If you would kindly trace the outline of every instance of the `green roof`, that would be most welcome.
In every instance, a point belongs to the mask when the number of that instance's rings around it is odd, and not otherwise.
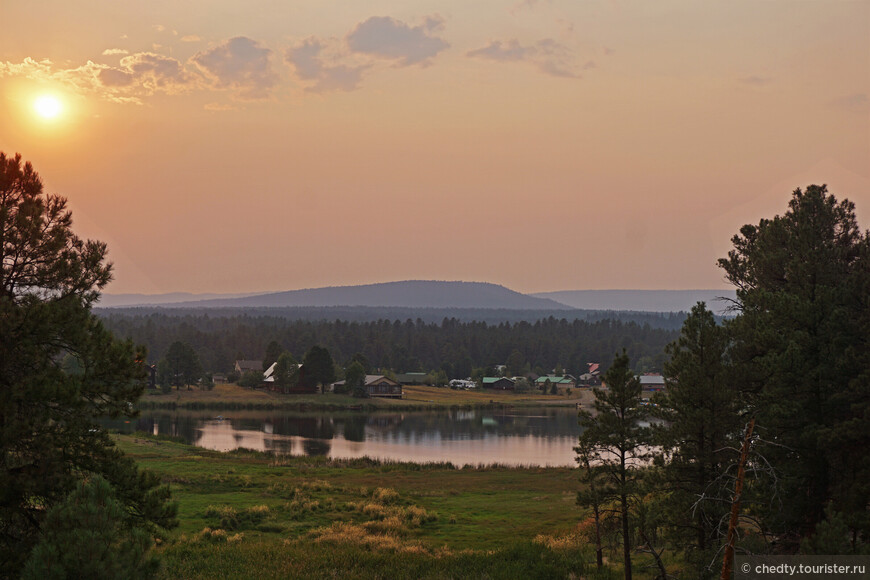
[[[552,383],[558,384],[565,383],[573,383],[574,381],[570,378],[566,377],[552,376],[542,376],[537,379],[535,383],[545,383],[548,379]]]
[[[511,379],[504,377],[485,377],[481,380],[483,384],[489,384],[494,383],[501,380],[507,380],[513,382]]]

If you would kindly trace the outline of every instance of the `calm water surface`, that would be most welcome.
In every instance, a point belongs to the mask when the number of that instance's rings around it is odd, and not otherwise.
[[[189,443],[209,449],[228,451],[241,447],[284,454],[352,458],[367,456],[382,459],[419,462],[449,461],[457,465],[498,463],[512,465],[575,466],[573,449],[579,434],[576,409],[567,408],[524,408],[524,409],[409,412],[345,413],[298,413],[267,411],[226,411],[222,417],[215,412],[196,413],[153,411],[129,422],[108,422],[106,426],[126,432],[142,431],[183,437]]]

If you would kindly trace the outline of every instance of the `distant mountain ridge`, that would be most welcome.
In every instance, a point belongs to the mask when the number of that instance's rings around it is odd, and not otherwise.
[[[667,312],[689,311],[697,302],[702,301],[706,303],[708,309],[717,314],[723,314],[736,297],[735,290],[697,289],[699,290],[581,290],[549,292],[529,294],[535,297],[550,299],[577,309],[592,310]]]
[[[427,281],[415,280],[352,286],[341,286],[295,290],[238,297],[227,297],[159,303],[163,307],[235,308],[285,307],[333,307],[337,306],[413,308],[472,308],[524,310],[572,310],[572,308],[550,299],[528,296],[493,283],[449,281]],[[140,304],[157,304],[153,301]],[[99,306],[109,306],[105,302]]]
[[[345,310],[355,308],[499,310],[569,312],[575,310],[667,313],[688,311],[699,301],[705,301],[709,309],[722,315],[735,297],[735,290],[579,290],[523,294],[493,283],[477,282],[411,280],[362,285],[314,288],[267,293],[229,294],[202,294],[176,293],[152,295],[138,294],[103,294],[97,306],[103,308],[146,307],[182,309],[223,308],[341,308]]]

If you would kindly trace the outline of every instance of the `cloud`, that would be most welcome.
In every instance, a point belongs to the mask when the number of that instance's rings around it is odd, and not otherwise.
[[[125,49],[111,48],[113,49],[107,49],[102,52],[102,56],[120,55],[124,55],[129,54],[129,51]]]
[[[866,113],[866,112],[870,111],[870,100],[866,93],[854,93],[854,94],[842,96],[829,102],[829,106],[850,112]]]
[[[306,90],[313,92],[348,91],[356,89],[362,80],[362,73],[369,67],[365,65],[325,65],[323,56],[324,44],[319,40],[312,37],[287,50],[285,54],[285,60],[294,67],[297,77],[304,81],[314,81]]]
[[[186,35],[181,38],[181,42],[200,42],[201,40],[200,36],[194,35]]]
[[[519,61],[524,60],[536,52],[533,47],[522,47],[517,39],[512,39],[507,41],[492,41],[485,47],[468,52],[466,56],[473,57],[478,57],[505,62]]]
[[[246,37],[235,37],[211,49],[196,54],[191,60],[216,87],[233,89],[239,92],[239,96],[246,99],[263,99],[268,97],[276,82],[276,76],[272,71],[270,61],[271,50],[260,46],[256,41]]]
[[[562,44],[551,38],[539,40],[533,45],[523,46],[516,38],[505,41],[494,40],[484,47],[467,52],[465,56],[501,62],[518,62],[523,61],[532,63],[542,72],[551,76],[570,78],[579,78],[579,69],[587,70],[595,66],[594,62],[588,61],[582,66],[575,62],[575,58],[570,50]]]
[[[182,63],[173,58],[147,52],[138,53],[122,58],[120,62],[120,68],[104,68],[99,73],[99,80],[104,86],[112,88],[129,87],[134,86],[142,94],[149,95],[156,92],[177,93],[188,89],[195,80],[193,76],[184,70]]]
[[[434,16],[425,19],[422,25],[412,27],[400,21],[387,17],[372,17],[356,26],[354,30],[346,37],[348,45],[352,51],[377,57],[397,60],[399,65],[406,66],[417,64],[428,66],[436,55],[450,46],[445,40],[433,34],[443,28],[443,21],[440,17]]]
[[[108,67],[104,65],[100,65],[90,61],[81,66],[68,69],[57,69],[49,58],[38,61],[27,56],[22,63],[0,62],[0,77],[21,77],[42,82],[48,82],[59,83],[76,92],[88,92],[99,88],[100,84],[98,77],[101,70]]]
[[[95,63],[90,61],[79,67],[63,69],[57,67],[48,59],[37,61],[29,57],[20,63],[0,62],[0,77],[7,76],[22,77],[43,82],[59,83],[71,90],[80,93],[97,94],[108,100],[123,103],[141,103],[141,98],[159,92],[176,94],[196,85],[196,79],[184,70],[182,64],[174,59],[150,53],[138,53],[122,58],[118,67]]]

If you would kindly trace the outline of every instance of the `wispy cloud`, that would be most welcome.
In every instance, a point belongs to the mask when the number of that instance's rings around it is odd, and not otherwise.
[[[201,40],[200,36],[194,35],[186,35],[180,38],[181,42],[190,43],[196,42],[200,42]]]
[[[773,81],[770,77],[766,77],[754,75],[750,76],[739,79],[740,82],[747,85],[761,87],[769,84]]]
[[[428,66],[436,55],[450,46],[445,40],[434,34],[443,29],[443,20],[439,17],[433,16],[425,19],[423,24],[413,27],[389,17],[372,17],[357,25],[347,37],[347,43],[351,50],[376,57],[396,60],[398,65],[405,66],[417,64]]]
[[[111,48],[112,49],[107,49],[102,52],[102,56],[120,55],[124,55],[129,54],[129,51],[125,49]]]
[[[217,88],[227,88],[237,91],[240,97],[246,99],[263,99],[269,97],[271,90],[276,83],[277,77],[272,70],[270,60],[271,50],[260,46],[258,42],[246,37],[234,37],[208,50],[196,54],[191,60]]]
[[[870,110],[870,99],[866,93],[853,93],[853,94],[841,96],[829,102],[829,106],[837,109],[844,110],[849,112],[866,113]]]
[[[532,45],[522,45],[516,38],[505,41],[497,40],[492,41],[484,47],[470,51],[465,55],[474,58],[479,58],[501,62],[529,62],[536,66],[540,71],[552,76],[571,78],[579,78],[579,69],[586,70],[595,66],[594,62],[588,61],[583,65],[578,64],[571,50],[551,37],[539,41]]]
[[[147,95],[157,92],[178,93],[188,89],[195,80],[193,76],[184,70],[183,64],[176,59],[152,53],[137,53],[120,59],[120,68],[102,68],[99,73],[99,80],[104,86],[112,88],[133,87]]]
[[[536,51],[533,47],[523,47],[516,38],[506,41],[492,41],[484,47],[467,52],[467,56],[472,57],[479,57],[499,61],[508,62],[524,60],[533,55]]]
[[[310,81],[306,89],[312,92],[351,91],[358,87],[362,79],[363,72],[369,67],[364,65],[324,64],[324,45],[322,41],[312,37],[287,50],[285,54],[285,59],[294,69],[298,78],[303,81]]]

